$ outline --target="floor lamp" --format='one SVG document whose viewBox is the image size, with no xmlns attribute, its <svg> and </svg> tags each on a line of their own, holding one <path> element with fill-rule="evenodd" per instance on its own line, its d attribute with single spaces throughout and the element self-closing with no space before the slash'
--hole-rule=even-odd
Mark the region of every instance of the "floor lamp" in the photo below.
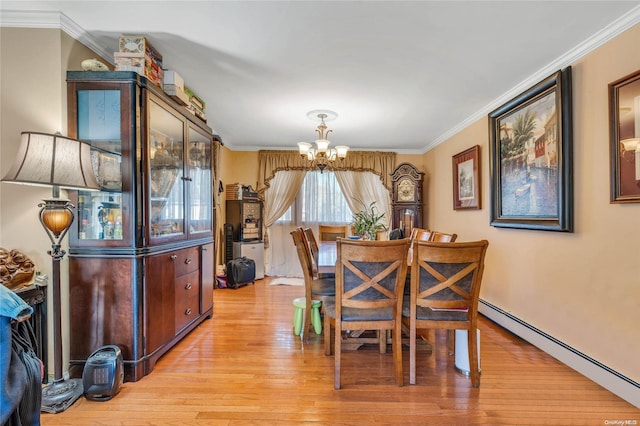
<svg viewBox="0 0 640 426">
<path fill-rule="evenodd" d="M 39 219 L 52 244 L 52 249 L 48 253 L 52 259 L 52 298 L 54 325 L 53 339 L 54 343 L 54 381 L 46 385 L 42 390 L 42 398 L 41 411 L 53 413 L 62 412 L 72 405 L 83 392 L 81 379 L 64 379 L 63 368 L 61 316 L 60 273 L 60 262 L 66 252 L 61 249 L 61 242 L 74 220 L 73 207 L 68 200 L 60 198 L 60 188 L 91 190 L 98 190 L 99 186 L 96 181 L 91 163 L 90 144 L 56 134 L 55 135 L 33 132 L 23 132 L 18 154 L 12 167 L 2 181 L 12 183 L 27 184 L 52 187 L 52 198 L 46 199 L 40 205 Z"/>
</svg>

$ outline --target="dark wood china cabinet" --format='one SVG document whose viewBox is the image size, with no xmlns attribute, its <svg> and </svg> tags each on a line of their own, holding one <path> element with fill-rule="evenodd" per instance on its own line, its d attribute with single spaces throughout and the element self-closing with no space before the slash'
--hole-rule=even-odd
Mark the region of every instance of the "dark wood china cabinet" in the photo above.
<svg viewBox="0 0 640 426">
<path fill-rule="evenodd" d="M 76 206 L 76 219 L 69 233 L 70 339 L 70 373 L 76 377 L 81 376 L 85 361 L 93 351 L 104 345 L 117 345 L 122 349 L 126 381 L 136 381 L 152 371 L 157 360 L 203 320 L 212 316 L 213 306 L 214 255 L 213 251 L 212 130 L 200 119 L 165 95 L 159 87 L 133 72 L 111 72 L 71 71 L 67 72 L 69 135 L 92 144 L 92 163 L 101 191 L 70 191 L 71 202 Z"/>
</svg>

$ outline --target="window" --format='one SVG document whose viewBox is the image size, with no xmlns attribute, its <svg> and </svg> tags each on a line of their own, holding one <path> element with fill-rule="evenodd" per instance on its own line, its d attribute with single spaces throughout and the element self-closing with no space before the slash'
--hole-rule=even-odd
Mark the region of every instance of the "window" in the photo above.
<svg viewBox="0 0 640 426">
<path fill-rule="evenodd" d="M 300 190 L 294 202 L 285 213 L 275 222 L 282 224 L 289 222 L 297 225 L 313 223 L 350 223 L 352 220 L 352 213 L 348 206 L 333 172 L 310 171 L 306 175 Z"/>
</svg>

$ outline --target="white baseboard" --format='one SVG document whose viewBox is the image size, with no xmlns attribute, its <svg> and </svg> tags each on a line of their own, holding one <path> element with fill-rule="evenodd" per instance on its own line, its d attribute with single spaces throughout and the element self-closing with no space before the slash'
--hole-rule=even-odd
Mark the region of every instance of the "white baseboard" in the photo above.
<svg viewBox="0 0 640 426">
<path fill-rule="evenodd" d="M 583 375 L 635 406 L 640 408 L 640 384 L 561 341 L 486 301 L 480 300 L 478 311 L 496 323 L 542 350 Z"/>
</svg>

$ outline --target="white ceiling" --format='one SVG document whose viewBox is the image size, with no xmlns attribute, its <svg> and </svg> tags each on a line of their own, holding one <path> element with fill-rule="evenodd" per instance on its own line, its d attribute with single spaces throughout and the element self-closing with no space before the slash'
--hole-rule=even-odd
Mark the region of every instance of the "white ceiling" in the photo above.
<svg viewBox="0 0 640 426">
<path fill-rule="evenodd" d="M 640 1 L 244 1 L 5 1 L 0 2 L 0 22 L 5 26 L 46 26 L 53 15 L 64 29 L 112 60 L 121 34 L 144 34 L 163 56 L 163 67 L 176 70 L 207 104 L 207 121 L 232 150 L 294 148 L 297 141 L 314 141 L 316 123 L 306 117 L 308 110 L 329 109 L 338 113 L 338 118 L 330 123 L 332 145 L 348 145 L 354 149 L 390 150 L 407 153 L 422 153 L 529 87 L 640 21 Z M 64 15 L 36 13 L 24 11 L 59 11 Z"/>
</svg>

